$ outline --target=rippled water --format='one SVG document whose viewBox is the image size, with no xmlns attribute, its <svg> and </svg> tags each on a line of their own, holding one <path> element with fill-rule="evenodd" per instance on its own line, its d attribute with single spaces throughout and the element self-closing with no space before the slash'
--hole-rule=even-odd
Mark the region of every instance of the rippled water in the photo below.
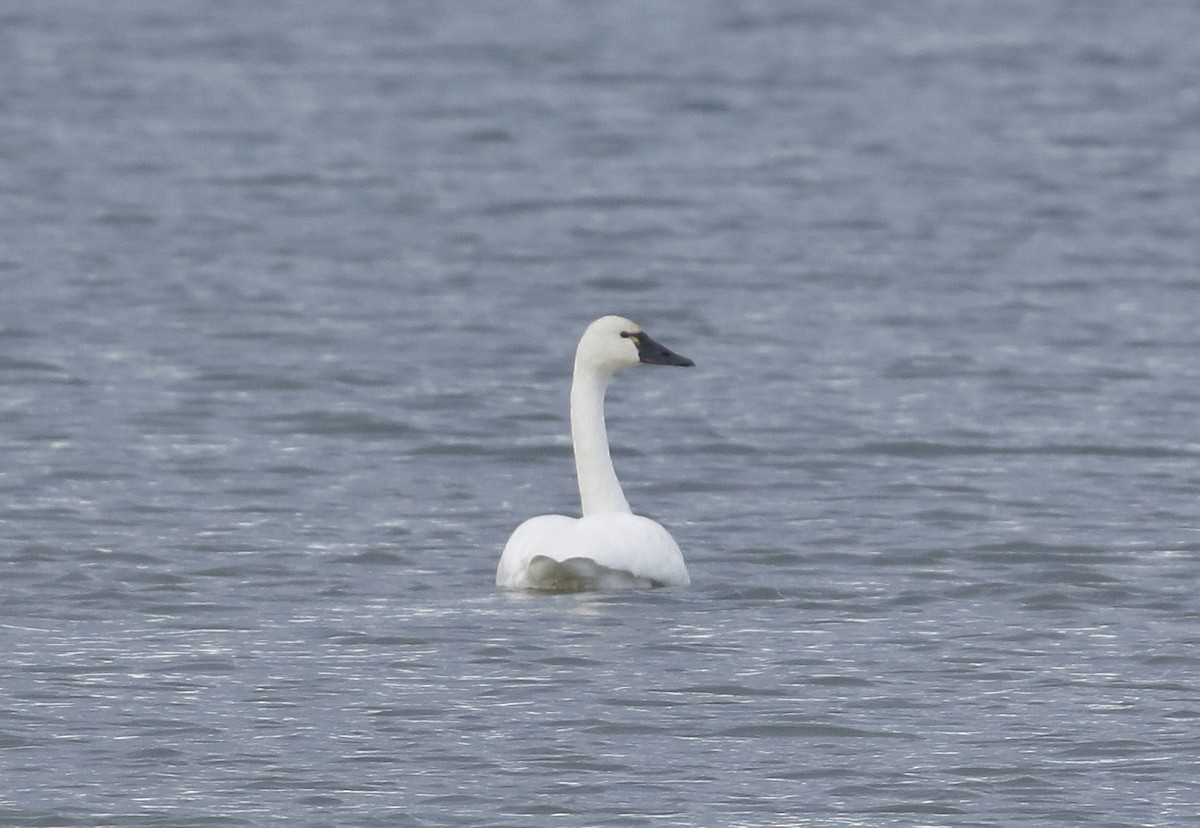
<svg viewBox="0 0 1200 828">
<path fill-rule="evenodd" d="M 0 732 L 0 823 L 7 825 L 1190 825 L 1200 810 L 1199 443 L 1200 175 L 1200 13 L 1192 3 L 745 3 L 76 3 L 0 3 Z M 641 370 L 619 378 L 608 399 L 614 456 L 631 502 L 671 528 L 690 562 L 691 589 L 567 596 L 504 594 L 492 585 L 500 547 L 523 517 L 576 507 L 565 412 L 570 354 L 585 323 L 605 312 L 627 313 L 699 365 L 689 372 Z"/>
</svg>

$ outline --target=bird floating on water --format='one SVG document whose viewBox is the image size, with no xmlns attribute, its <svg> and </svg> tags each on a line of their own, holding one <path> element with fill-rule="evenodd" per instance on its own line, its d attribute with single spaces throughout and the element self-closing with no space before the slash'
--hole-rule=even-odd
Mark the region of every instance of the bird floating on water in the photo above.
<svg viewBox="0 0 1200 828">
<path fill-rule="evenodd" d="M 654 520 L 633 514 L 619 483 L 611 459 L 604 417 L 604 398 L 607 387 L 617 370 L 642 364 L 691 366 L 695 363 L 654 341 L 638 324 L 619 316 L 606 316 L 593 321 L 582 335 L 576 353 L 570 397 L 571 432 L 582 510 L 580 519 L 558 514 L 534 516 L 519 525 L 504 547 L 495 578 L 500 587 L 552 591 L 575 591 L 685 585 L 691 583 L 680 549 L 668 531 Z"/>
</svg>

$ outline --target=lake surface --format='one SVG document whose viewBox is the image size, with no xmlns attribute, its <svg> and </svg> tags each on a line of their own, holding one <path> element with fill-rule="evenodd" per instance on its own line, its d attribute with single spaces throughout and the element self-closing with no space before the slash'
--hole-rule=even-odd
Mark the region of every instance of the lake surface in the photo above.
<svg viewBox="0 0 1200 828">
<path fill-rule="evenodd" d="M 1200 813 L 1200 13 L 1194 2 L 800 3 L 140 2 L 0 3 L 0 825 L 18 826 L 547 826 L 1185 826 Z M 540 597 L 496 590 L 493 572 L 507 534 L 528 515 L 577 509 L 565 406 L 574 343 L 588 320 L 613 311 L 633 317 L 697 368 L 634 370 L 614 383 L 607 406 L 614 458 L 631 504 L 669 526 L 688 558 L 692 588 Z"/>
</svg>

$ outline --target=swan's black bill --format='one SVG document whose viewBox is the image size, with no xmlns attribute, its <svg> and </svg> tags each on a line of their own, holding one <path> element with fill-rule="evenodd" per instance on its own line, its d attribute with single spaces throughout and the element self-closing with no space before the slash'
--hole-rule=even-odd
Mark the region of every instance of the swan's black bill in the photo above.
<svg viewBox="0 0 1200 828">
<path fill-rule="evenodd" d="M 695 364 L 692 360 L 674 352 L 652 339 L 644 331 L 629 335 L 634 341 L 637 347 L 640 362 L 650 364 L 682 366 L 694 366 Z"/>
</svg>

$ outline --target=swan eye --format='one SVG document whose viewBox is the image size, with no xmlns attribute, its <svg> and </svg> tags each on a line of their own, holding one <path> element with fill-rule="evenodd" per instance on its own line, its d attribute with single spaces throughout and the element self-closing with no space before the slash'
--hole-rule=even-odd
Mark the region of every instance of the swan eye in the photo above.
<svg viewBox="0 0 1200 828">
<path fill-rule="evenodd" d="M 635 344 L 640 344 L 640 333 L 636 332 L 622 331 L 620 335 L 623 338 L 627 338 L 632 339 Z"/>
</svg>

